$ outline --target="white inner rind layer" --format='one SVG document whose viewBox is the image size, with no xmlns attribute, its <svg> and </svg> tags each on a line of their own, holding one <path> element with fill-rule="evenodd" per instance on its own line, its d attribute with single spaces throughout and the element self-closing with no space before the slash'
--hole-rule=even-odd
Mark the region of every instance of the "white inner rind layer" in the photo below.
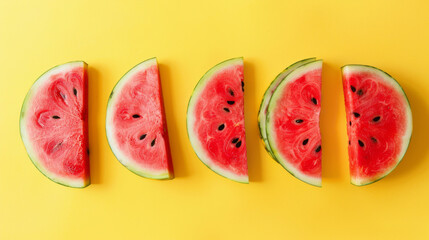
<svg viewBox="0 0 429 240">
<path fill-rule="evenodd" d="M 248 176 L 237 175 L 218 166 L 214 162 L 209 156 L 206 152 L 195 131 L 194 126 L 196 121 L 194 112 L 195 106 L 200 96 L 208 82 L 212 79 L 213 76 L 227 68 L 236 65 L 243 65 L 243 58 L 234 58 L 220 63 L 209 70 L 200 80 L 196 86 L 191 97 L 189 101 L 187 113 L 187 126 L 188 136 L 190 140 L 191 144 L 200 160 L 212 170 L 218 174 L 227 178 L 238 182 L 249 183 Z"/>
<path fill-rule="evenodd" d="M 321 178 L 312 177 L 302 173 L 301 171 L 288 162 L 291 161 L 280 153 L 278 148 L 276 138 L 277 140 L 276 132 L 274 128 L 274 124 L 271 120 L 273 117 L 277 103 L 282 97 L 286 87 L 289 82 L 292 82 L 306 74 L 314 70 L 322 68 L 322 60 L 317 60 L 300 66 L 293 71 L 282 81 L 273 94 L 270 101 L 268 106 L 266 127 L 267 133 L 267 139 L 273 154 L 280 164 L 289 172 L 294 176 L 299 179 L 305 182 L 315 186 L 321 186 Z"/>
<path fill-rule="evenodd" d="M 147 69 L 155 65 L 157 66 L 157 62 L 156 58 L 151 58 L 140 63 L 128 71 L 118 82 L 113 89 L 107 104 L 106 119 L 106 133 L 109 145 L 116 158 L 120 161 L 119 162 L 131 171 L 140 176 L 153 179 L 170 179 L 170 174 L 167 169 L 157 170 L 146 168 L 133 160 L 127 154 L 123 152 L 114 136 L 115 130 L 114 117 L 115 107 L 119 99 L 120 94 L 124 86 L 131 80 L 133 76 L 139 72 L 143 72 Z"/>
<path fill-rule="evenodd" d="M 403 101 L 407 103 L 406 112 L 405 111 L 407 121 L 406 126 L 406 131 L 402 138 L 401 149 L 399 154 L 396 160 L 398 162 L 391 168 L 384 172 L 379 175 L 372 178 L 358 178 L 360 177 L 352 178 L 351 176 L 351 183 L 359 186 L 366 185 L 381 179 L 386 176 L 395 169 L 398 164 L 400 163 L 408 148 L 413 128 L 412 123 L 412 115 L 410 105 L 407 97 L 403 89 L 395 79 L 385 72 L 377 68 L 371 66 L 361 65 L 347 65 L 342 68 L 342 72 L 343 76 L 347 76 L 351 74 L 358 73 L 362 73 L 366 72 L 372 75 L 378 76 L 380 80 L 390 86 L 398 92 L 403 97 Z"/>
<path fill-rule="evenodd" d="M 258 115 L 258 120 L 259 128 L 262 140 L 264 141 L 265 147 L 269 154 L 276 160 L 274 155 L 271 150 L 270 146 L 268 142 L 266 130 L 266 120 L 268 105 L 275 90 L 278 86 L 284 79 L 287 75 L 298 67 L 310 62 L 315 61 L 317 58 L 309 58 L 297 62 L 291 65 L 285 69 L 272 81 L 270 85 L 265 92 L 261 103 Z"/>
<path fill-rule="evenodd" d="M 31 116 L 27 116 L 26 114 L 28 107 L 30 107 L 33 102 L 33 97 L 38 94 L 38 90 L 44 85 L 49 83 L 51 76 L 65 72 L 69 71 L 77 67 L 82 67 L 86 72 L 87 68 L 87 64 L 82 61 L 75 61 L 56 66 L 50 69 L 39 77 L 34 83 L 31 88 L 27 94 L 22 106 L 20 120 L 20 134 L 28 154 L 31 160 L 40 172 L 53 181 L 62 185 L 70 187 L 82 188 L 88 186 L 90 183 L 90 179 L 75 178 L 71 178 L 64 176 L 60 176 L 52 172 L 45 168 L 38 157 L 36 152 L 29 137 L 27 130 L 27 122 L 29 121 Z"/>
</svg>

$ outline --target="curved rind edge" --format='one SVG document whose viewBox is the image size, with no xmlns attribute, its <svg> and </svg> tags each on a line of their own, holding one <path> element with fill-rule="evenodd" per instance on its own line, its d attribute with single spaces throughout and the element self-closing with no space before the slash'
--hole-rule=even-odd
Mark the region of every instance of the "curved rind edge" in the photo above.
<svg viewBox="0 0 429 240">
<path fill-rule="evenodd" d="M 309 58 L 301 60 L 292 64 L 279 73 L 270 84 L 266 90 L 261 101 L 258 113 L 258 117 L 259 137 L 263 140 L 265 149 L 271 156 L 276 162 L 278 162 L 271 150 L 267 139 L 266 132 L 266 116 L 265 112 L 267 111 L 268 105 L 273 93 L 278 86 L 284 79 L 288 74 L 298 67 L 302 65 L 316 60 L 314 56 L 313 58 Z"/>
<path fill-rule="evenodd" d="M 117 145 L 114 137 L 113 136 L 113 131 L 108 127 L 114 125 L 111 121 L 112 117 L 111 109 L 115 102 L 117 94 L 114 94 L 121 90 L 124 85 L 135 72 L 143 70 L 149 67 L 154 65 L 158 65 L 156 57 L 152 57 L 139 63 L 127 71 L 114 86 L 109 96 L 106 111 L 106 123 L 105 127 L 107 140 L 110 147 L 114 155 L 121 164 L 130 171 L 139 176 L 151 179 L 162 180 L 168 180 L 174 178 L 173 174 L 168 171 L 169 170 L 163 171 L 155 172 L 148 169 L 145 169 L 140 166 L 136 165 L 131 161 L 126 161 L 126 157 L 122 154 L 118 147 L 114 146 Z"/>
<path fill-rule="evenodd" d="M 407 112 L 407 127 L 408 131 L 404 134 L 402 142 L 403 146 L 401 150 L 400 157 L 398 157 L 397 162 L 393 167 L 384 173 L 377 176 L 373 178 L 367 179 L 354 179 L 350 176 L 350 181 L 352 185 L 359 186 L 363 186 L 371 184 L 376 182 L 382 179 L 391 173 L 399 164 L 402 160 L 408 148 L 411 138 L 413 128 L 412 119 L 412 114 L 410 104 L 407 96 L 405 92 L 399 83 L 399 82 L 386 72 L 376 67 L 371 66 L 367 65 L 357 64 L 349 64 L 341 67 L 343 76 L 349 72 L 354 71 L 361 72 L 362 70 L 371 72 L 380 76 L 385 82 L 389 84 L 393 87 L 399 92 L 401 92 L 406 102 L 408 107 L 406 108 Z"/>
<path fill-rule="evenodd" d="M 51 173 L 38 162 L 40 162 L 37 157 L 33 154 L 33 150 L 31 144 L 28 139 L 25 127 L 26 120 L 26 112 L 28 105 L 31 101 L 33 95 L 39 86 L 49 79 L 49 76 L 61 71 L 61 70 L 71 68 L 78 65 L 82 64 L 83 68 L 87 71 L 88 65 L 85 61 L 72 61 L 59 65 L 55 66 L 49 69 L 39 76 L 28 91 L 21 107 L 19 124 L 20 130 L 20 135 L 28 156 L 35 167 L 46 177 L 52 181 L 56 183 L 67 187 L 76 188 L 84 188 L 91 185 L 90 178 L 77 181 L 74 179 L 70 179 L 58 176 Z"/>
<path fill-rule="evenodd" d="M 294 76 L 300 76 L 313 69 L 322 68 L 322 64 L 323 60 L 319 59 L 321 60 L 316 60 L 302 65 L 297 68 L 293 71 L 280 83 L 275 92 L 274 92 L 269 104 L 268 109 L 266 128 L 267 128 L 267 138 L 271 149 L 278 161 L 282 166 L 287 171 L 292 175 L 298 179 L 304 182 L 317 187 L 321 187 L 321 178 L 316 178 L 310 177 L 300 173 L 296 168 L 288 164 L 279 154 L 275 147 L 275 140 L 272 138 L 273 132 L 269 130 L 271 129 L 270 122 L 270 114 L 273 110 L 276 104 L 275 102 L 279 97 L 283 89 L 287 84 L 289 82 L 293 79 L 298 78 Z"/>
<path fill-rule="evenodd" d="M 188 137 L 195 152 L 198 158 L 210 169 L 214 172 L 221 176 L 234 181 L 242 183 L 249 183 L 248 176 L 239 176 L 231 173 L 211 163 L 210 158 L 205 155 L 200 143 L 196 139 L 192 131 L 194 123 L 194 119 L 191 113 L 194 106 L 195 102 L 205 85 L 207 80 L 211 79 L 214 74 L 226 67 L 229 67 L 238 64 L 243 65 L 243 58 L 239 57 L 226 60 L 216 65 L 207 71 L 199 81 L 195 87 L 191 96 L 188 103 L 187 112 L 187 129 Z"/>
</svg>

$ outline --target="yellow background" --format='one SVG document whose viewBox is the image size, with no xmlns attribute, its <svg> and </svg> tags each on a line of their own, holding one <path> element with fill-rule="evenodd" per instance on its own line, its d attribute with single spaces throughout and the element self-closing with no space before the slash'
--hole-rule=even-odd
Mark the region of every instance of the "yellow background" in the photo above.
<svg viewBox="0 0 429 240">
<path fill-rule="evenodd" d="M 429 239 L 429 157 L 428 153 L 429 121 L 429 14 L 429 2 L 409 0 L 364 1 L 241 1 L 227 0 L 205 1 L 73 1 L 0 1 L 0 110 L 0 239 L 326 239 Z M 85 60 L 89 65 L 90 91 L 89 108 L 92 185 L 84 189 L 72 189 L 53 183 L 39 173 L 28 158 L 19 135 L 19 111 L 26 93 L 38 76 L 51 67 L 72 60 Z M 414 129 L 411 144 L 403 161 L 394 172 L 381 181 L 363 188 L 349 185 L 346 126 L 341 81 L 340 66 L 349 63 L 361 63 L 377 66 L 394 76 L 407 92 L 413 111 Z M 307 57 L 324 58 L 321 123 L 323 147 L 323 188 L 316 188 L 295 179 L 269 157 L 258 137 L 257 112 L 264 91 L 274 77 L 289 64 Z M 115 158 L 108 146 L 104 129 L 106 103 L 111 90 L 119 78 L 136 63 L 154 56 L 159 60 L 176 180 L 158 181 L 141 178 L 124 168 Z M 245 63 L 245 106 L 250 184 L 244 185 L 223 178 L 212 172 L 198 160 L 187 138 L 185 119 L 188 100 L 196 83 L 205 72 L 220 61 L 243 55 Z"/>
</svg>

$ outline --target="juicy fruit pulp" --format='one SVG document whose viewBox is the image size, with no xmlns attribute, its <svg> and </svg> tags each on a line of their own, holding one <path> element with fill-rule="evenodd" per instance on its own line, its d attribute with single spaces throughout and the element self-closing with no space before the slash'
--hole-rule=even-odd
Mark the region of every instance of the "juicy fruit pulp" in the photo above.
<svg viewBox="0 0 429 240">
<path fill-rule="evenodd" d="M 72 187 L 84 187 L 90 184 L 89 167 L 88 129 L 87 112 L 88 105 L 87 102 L 87 64 L 83 62 L 70 62 L 53 68 L 46 72 L 35 82 L 29 91 L 24 101 L 21 113 L 20 124 L 21 136 L 28 153 L 35 166 L 46 176 L 55 182 L 64 185 Z"/>
<path fill-rule="evenodd" d="M 261 138 L 264 142 L 265 148 L 270 155 L 277 161 L 277 160 L 272 152 L 268 142 L 266 130 L 266 119 L 268 108 L 269 103 L 274 92 L 277 88 L 280 83 L 284 80 L 286 76 L 298 67 L 306 63 L 316 60 L 315 58 L 309 58 L 297 62 L 291 65 L 284 70 L 279 74 L 277 76 L 272 82 L 264 94 L 263 98 L 261 102 L 260 107 L 258 114 L 258 124 Z"/>
<path fill-rule="evenodd" d="M 319 124 L 319 118 L 321 106 L 321 81 L 322 61 L 318 60 L 305 63 L 290 72 L 280 84 L 274 92 L 268 106 L 266 127 L 268 142 L 272 152 L 276 159 L 286 170 L 299 179 L 312 185 L 321 186 L 321 138 Z"/>
<path fill-rule="evenodd" d="M 152 58 L 141 63 L 133 68 L 121 78 L 113 90 L 109 99 L 106 118 L 106 131 L 109 143 L 114 154 L 123 165 L 133 172 L 144 177 L 156 179 L 170 179 L 174 178 L 166 121 L 163 103 L 160 78 L 156 59 Z"/>
<path fill-rule="evenodd" d="M 362 65 L 347 65 L 342 68 L 343 74 L 343 84 L 347 121 L 347 129 L 349 140 L 349 148 L 348 146 L 351 182 L 356 185 L 364 185 L 377 181 L 391 172 L 401 160 L 406 151 L 410 140 L 412 128 L 412 121 L 411 112 L 408 101 L 404 92 L 397 82 L 390 76 L 384 72 L 376 68 Z"/>
<path fill-rule="evenodd" d="M 199 82 L 194 90 L 189 102 L 187 116 L 187 124 L 188 134 L 192 145 L 196 153 L 203 163 L 217 173 L 232 180 L 240 182 L 247 183 L 248 179 L 245 135 L 244 118 L 244 103 L 243 61 L 241 57 L 228 60 L 217 65 L 208 71 Z"/>
</svg>

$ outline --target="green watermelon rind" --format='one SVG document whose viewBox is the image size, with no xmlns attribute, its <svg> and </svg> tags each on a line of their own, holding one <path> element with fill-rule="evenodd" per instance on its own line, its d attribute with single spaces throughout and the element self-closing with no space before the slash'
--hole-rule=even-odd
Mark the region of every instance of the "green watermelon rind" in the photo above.
<svg viewBox="0 0 429 240">
<path fill-rule="evenodd" d="M 276 89 L 272 96 L 268 107 L 268 111 L 266 125 L 268 142 L 273 153 L 275 157 L 282 166 L 285 169 L 292 175 L 298 179 L 304 182 L 314 186 L 321 187 L 321 178 L 316 178 L 307 176 L 303 174 L 298 170 L 287 162 L 287 159 L 283 159 L 278 150 L 275 146 L 277 141 L 274 138 L 275 132 L 271 131 L 272 127 L 270 123 L 271 123 L 271 115 L 274 111 L 277 101 L 280 99 L 282 91 L 290 81 L 296 79 L 304 74 L 309 71 L 317 69 L 322 67 L 322 60 L 317 60 L 302 65 L 300 66 L 290 73 L 286 77 L 279 85 Z"/>
<path fill-rule="evenodd" d="M 405 92 L 399 83 L 391 75 L 380 69 L 372 66 L 367 65 L 355 64 L 348 64 L 341 67 L 343 76 L 344 74 L 352 71 L 359 72 L 366 71 L 378 75 L 387 83 L 403 96 L 405 101 L 407 105 L 406 112 L 407 110 L 407 131 L 403 137 L 402 148 L 396 163 L 392 168 L 381 174 L 375 177 L 367 179 L 353 179 L 351 176 L 350 181 L 352 185 L 359 186 L 364 186 L 378 181 L 382 179 L 391 173 L 399 164 L 402 160 L 408 148 L 410 141 L 412 133 L 413 126 L 412 125 L 412 114 L 411 109 L 408 98 Z"/>
<path fill-rule="evenodd" d="M 241 183 L 249 183 L 248 176 L 241 176 L 235 175 L 211 163 L 210 158 L 205 154 L 203 149 L 199 141 L 197 141 L 198 137 L 194 135 L 193 131 L 192 131 L 195 120 L 192 114 L 193 113 L 193 109 L 199 96 L 206 85 L 207 81 L 211 79 L 214 74 L 225 68 L 233 66 L 238 64 L 243 65 L 243 57 L 229 59 L 218 64 L 213 67 L 208 71 L 204 74 L 195 87 L 188 103 L 187 114 L 187 129 L 188 137 L 195 152 L 198 158 L 210 169 L 214 172 L 221 176 L 234 181 Z"/>
<path fill-rule="evenodd" d="M 142 167 L 135 164 L 131 161 L 128 161 L 126 156 L 121 152 L 117 146 L 112 129 L 108 126 L 114 126 L 112 121 L 113 117 L 112 108 L 117 99 L 116 97 L 122 88 L 133 74 L 137 72 L 147 68 L 153 65 L 157 65 L 157 59 L 154 57 L 141 62 L 132 68 L 124 74 L 121 78 L 115 85 L 109 96 L 106 112 L 106 123 L 105 127 L 107 140 L 110 148 L 115 156 L 122 165 L 135 174 L 139 176 L 151 179 L 164 180 L 172 179 L 173 177 L 168 170 L 160 171 L 156 173 L 152 170 L 143 169 Z"/>
<path fill-rule="evenodd" d="M 266 113 L 271 97 L 275 90 L 288 74 L 298 67 L 306 63 L 311 62 L 317 60 L 314 56 L 313 58 L 309 58 L 301 60 L 290 65 L 277 75 L 266 90 L 263 96 L 259 109 L 258 113 L 258 117 L 259 137 L 263 140 L 265 149 L 271 156 L 276 162 L 278 162 L 271 150 L 268 141 L 266 134 L 266 118 L 267 114 Z"/>
<path fill-rule="evenodd" d="M 34 166 L 46 177 L 52 181 L 59 184 L 67 187 L 76 188 L 84 188 L 90 185 L 90 178 L 86 179 L 83 181 L 76 181 L 75 179 L 71 179 L 59 176 L 57 176 L 49 171 L 38 162 L 40 162 L 36 156 L 27 136 L 26 130 L 24 126 L 26 122 L 25 114 L 34 94 L 38 87 L 47 81 L 49 77 L 53 75 L 61 72 L 66 69 L 70 69 L 79 66 L 83 66 L 86 70 L 88 65 L 85 61 L 71 61 L 51 68 L 38 77 L 28 92 L 25 98 L 21 107 L 19 124 L 20 126 L 20 135 L 29 157 Z"/>
</svg>

